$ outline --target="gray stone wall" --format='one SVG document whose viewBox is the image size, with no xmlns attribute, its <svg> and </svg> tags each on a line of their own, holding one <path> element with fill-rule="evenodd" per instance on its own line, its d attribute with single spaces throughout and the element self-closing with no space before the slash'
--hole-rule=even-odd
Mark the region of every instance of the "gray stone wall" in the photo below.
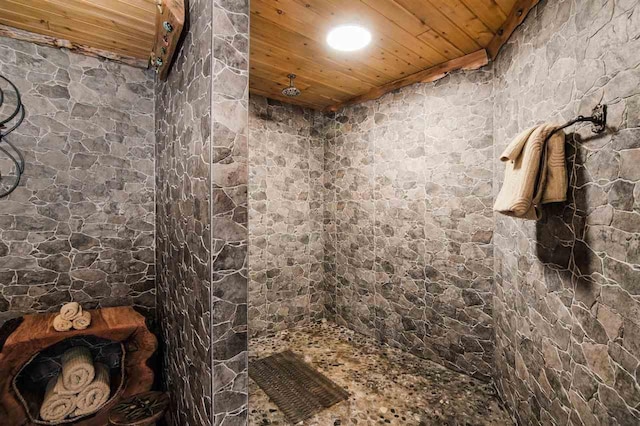
<svg viewBox="0 0 640 426">
<path fill-rule="evenodd" d="M 247 208 L 248 160 L 248 2 L 243 0 L 190 1 L 188 15 L 188 30 L 167 82 L 158 82 L 156 93 L 158 224 L 158 304 L 164 342 L 164 365 L 165 384 L 175 400 L 170 423 L 177 425 L 245 424 L 247 416 L 247 249 L 248 241 Z"/>
<path fill-rule="evenodd" d="M 0 72 L 19 86 L 26 111 L 26 121 L 8 138 L 23 151 L 26 168 L 19 187 L 9 196 L 0 200 L 0 325 L 8 319 L 28 313 L 56 311 L 63 303 L 74 300 L 89 308 L 133 304 L 152 316 L 155 308 L 154 231 L 154 164 L 153 75 L 142 70 L 61 50 L 0 37 Z"/>
<path fill-rule="evenodd" d="M 175 425 L 212 425 L 212 396 L 211 307 L 211 204 L 209 200 L 210 188 L 211 114 L 212 6 L 209 0 L 194 0 L 189 2 L 188 17 L 188 31 L 166 82 L 158 81 L 156 85 L 156 167 L 158 299 L 158 317 L 162 329 L 163 353 L 163 384 L 172 394 L 172 407 L 168 411 L 169 423 Z"/>
<path fill-rule="evenodd" d="M 211 181 L 212 217 L 211 227 L 212 241 L 212 346 L 214 377 L 213 424 L 218 425 L 243 425 L 247 423 L 248 388 L 247 327 L 248 267 L 247 263 L 249 238 L 248 227 L 248 101 L 249 55 L 249 0 L 214 0 L 212 15 L 213 28 L 212 87 L 212 159 L 212 177 Z"/>
<path fill-rule="evenodd" d="M 592 107 L 601 102 L 609 105 L 609 129 L 604 135 L 593 135 L 588 124 L 571 128 L 568 137 L 570 177 L 569 202 L 544 208 L 545 219 L 537 224 L 496 215 L 495 250 L 496 290 L 494 300 L 496 331 L 495 377 L 499 392 L 520 424 L 634 425 L 640 423 L 640 389 L 638 385 L 640 352 L 640 260 L 638 246 L 640 239 L 640 193 L 638 160 L 640 156 L 640 4 L 633 0 L 559 0 L 541 2 L 516 32 L 500 54 L 495 65 L 495 158 L 521 129 L 546 121 L 564 122 L 579 114 L 589 115 Z M 495 190 L 499 190 L 503 177 L 503 165 L 495 163 Z"/>
<path fill-rule="evenodd" d="M 410 86 L 379 99 L 338 112 L 329 128 L 325 156 L 325 232 L 326 286 L 332 306 L 327 309 L 328 317 L 342 324 L 418 355 L 486 380 L 491 376 L 494 346 L 491 300 L 493 272 L 492 234 L 493 230 L 492 211 L 492 72 L 478 71 L 452 75 L 434 84 Z"/>
<path fill-rule="evenodd" d="M 249 245 L 250 289 L 249 329 L 251 337 L 305 324 L 311 319 L 321 318 L 324 310 L 323 269 L 323 222 L 324 190 L 323 186 L 324 160 L 324 136 L 317 127 L 326 121 L 321 113 L 252 95 L 250 105 L 250 172 L 249 211 L 250 241 Z"/>
</svg>

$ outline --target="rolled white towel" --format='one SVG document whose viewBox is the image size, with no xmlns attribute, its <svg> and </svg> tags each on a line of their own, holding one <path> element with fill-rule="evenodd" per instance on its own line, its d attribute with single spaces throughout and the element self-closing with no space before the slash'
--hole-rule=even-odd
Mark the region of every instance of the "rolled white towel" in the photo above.
<svg viewBox="0 0 640 426">
<path fill-rule="evenodd" d="M 60 314 L 54 318 L 53 322 L 53 326 L 56 331 L 61 332 L 68 331 L 72 328 L 73 324 L 72 321 L 64 319 Z"/>
<path fill-rule="evenodd" d="M 85 388 L 78 394 L 76 402 L 77 403 L 77 407 L 74 413 L 77 416 L 90 414 L 98 410 L 108 401 L 110 394 L 110 376 L 109 368 L 103 364 L 97 362 L 95 366 L 96 372 L 95 379 Z"/>
<path fill-rule="evenodd" d="M 42 420 L 54 422 L 61 420 L 73 413 L 76 408 L 76 395 L 61 395 L 54 392 L 54 390 L 58 377 L 55 377 L 50 380 L 47 385 L 44 398 L 40 410 L 40 415 Z"/>
<path fill-rule="evenodd" d="M 82 314 L 82 307 L 76 302 L 71 302 L 63 305 L 60 310 L 60 316 L 64 319 L 69 321 L 73 321 L 77 317 Z"/>
<path fill-rule="evenodd" d="M 89 311 L 83 311 L 82 314 L 77 317 L 72 321 L 72 325 L 74 329 L 79 330 L 83 330 L 87 328 L 91 323 L 91 315 Z"/>
<path fill-rule="evenodd" d="M 62 376 L 64 389 L 71 392 L 77 393 L 84 389 L 88 384 L 92 382 L 95 376 L 95 371 L 91 354 L 89 350 L 85 347 L 73 347 L 65 352 L 62 357 Z"/>
</svg>

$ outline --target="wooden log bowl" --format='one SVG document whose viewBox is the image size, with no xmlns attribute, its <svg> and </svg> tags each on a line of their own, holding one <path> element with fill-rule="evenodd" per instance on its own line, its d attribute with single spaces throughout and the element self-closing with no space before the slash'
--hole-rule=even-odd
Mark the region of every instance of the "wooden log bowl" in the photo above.
<svg viewBox="0 0 640 426">
<path fill-rule="evenodd" d="M 153 425 L 158 421 L 163 418 L 165 412 L 169 405 L 169 394 L 164 392 L 150 391 L 123 400 L 117 404 L 110 410 L 109 421 L 111 426 L 146 426 Z"/>
<path fill-rule="evenodd" d="M 86 336 L 82 338 L 69 338 L 40 352 L 33 360 L 23 366 L 20 372 L 14 378 L 12 385 L 13 390 L 25 408 L 31 424 L 42 425 L 75 424 L 83 419 L 91 417 L 93 413 L 65 419 L 61 421 L 51 422 L 40 419 L 39 411 L 44 399 L 45 387 L 50 377 L 46 377 L 44 381 L 40 378 L 34 381 L 30 374 L 25 374 L 25 370 L 29 369 L 34 364 L 40 364 L 38 361 L 42 354 L 49 352 L 56 352 L 65 351 L 71 347 L 78 346 L 90 347 L 92 354 L 96 348 L 87 345 L 84 339 L 90 337 L 94 344 L 98 341 L 103 344 L 108 342 L 115 343 L 104 339 L 99 339 L 94 336 Z M 118 355 L 119 368 L 110 368 L 110 396 L 104 406 L 112 406 L 114 402 L 120 399 L 124 385 L 126 351 L 123 343 L 116 343 L 119 348 Z M 94 362 L 102 362 L 107 365 L 104 359 L 94 357 Z M 46 370 L 51 369 L 51 365 L 45 365 Z M 46 364 L 50 364 L 52 358 L 48 358 Z M 62 353 L 56 358 L 59 363 Z M 41 374 L 42 370 L 36 372 Z"/>
<path fill-rule="evenodd" d="M 13 379 L 36 354 L 69 338 L 81 336 L 91 336 L 122 343 L 126 352 L 124 371 L 124 381 L 121 394 L 118 398 L 114 398 L 93 416 L 73 423 L 79 426 L 108 426 L 108 413 L 110 408 L 123 398 L 151 390 L 155 373 L 146 363 L 157 348 L 157 339 L 147 328 L 144 317 L 131 307 L 113 307 L 91 311 L 92 322 L 88 329 L 58 332 L 53 329 L 53 320 L 56 314 L 42 314 L 26 315 L 15 329 L 11 331 L 6 340 L 0 340 L 0 417 L 2 426 L 21 426 L 29 424 L 29 417 L 24 406 L 17 396 L 12 386 Z"/>
</svg>

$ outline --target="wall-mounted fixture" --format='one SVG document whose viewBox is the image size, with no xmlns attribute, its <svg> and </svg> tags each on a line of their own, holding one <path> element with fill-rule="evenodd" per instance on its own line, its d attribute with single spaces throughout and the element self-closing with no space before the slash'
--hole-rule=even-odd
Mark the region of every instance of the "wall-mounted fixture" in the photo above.
<svg viewBox="0 0 640 426">
<path fill-rule="evenodd" d="M 296 75 L 294 74 L 290 74 L 288 75 L 289 81 L 289 87 L 286 88 L 282 90 L 282 94 L 287 97 L 296 97 L 300 95 L 301 91 L 297 88 L 295 86 L 293 81 L 296 77 Z"/>
<path fill-rule="evenodd" d="M 25 117 L 25 111 L 18 88 L 8 79 L 0 74 L 0 82 L 6 82 L 12 91 L 6 93 L 0 85 L 0 152 L 9 159 L 13 165 L 14 173 L 2 173 L 6 170 L 0 170 L 0 198 L 7 196 L 17 188 L 25 168 L 25 162 L 22 154 L 6 137 L 17 128 L 23 121 Z M 11 104 L 5 103 L 8 99 Z"/>
<path fill-rule="evenodd" d="M 330 47 L 340 51 L 350 52 L 362 49 L 370 43 L 372 38 L 371 33 L 366 29 L 357 25 L 345 25 L 334 28 L 327 34 L 327 42 Z"/>
<path fill-rule="evenodd" d="M 180 38 L 185 19 L 184 0 L 157 0 L 156 38 L 153 50 L 150 59 L 150 66 L 155 69 L 161 81 L 166 79 L 172 62 L 173 56 Z"/>
</svg>

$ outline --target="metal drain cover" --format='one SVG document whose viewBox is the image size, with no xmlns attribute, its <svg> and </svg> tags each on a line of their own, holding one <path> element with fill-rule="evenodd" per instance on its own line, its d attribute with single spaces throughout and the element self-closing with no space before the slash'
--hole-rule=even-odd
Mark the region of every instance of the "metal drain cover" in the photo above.
<svg viewBox="0 0 640 426">
<path fill-rule="evenodd" d="M 346 400 L 349 396 L 348 392 L 306 363 L 291 351 L 287 350 L 283 352 L 274 354 L 268 357 L 250 362 L 249 367 L 249 375 L 257 383 L 284 414 L 289 421 L 294 424 L 309 418 L 321 411 L 341 401 Z"/>
</svg>

